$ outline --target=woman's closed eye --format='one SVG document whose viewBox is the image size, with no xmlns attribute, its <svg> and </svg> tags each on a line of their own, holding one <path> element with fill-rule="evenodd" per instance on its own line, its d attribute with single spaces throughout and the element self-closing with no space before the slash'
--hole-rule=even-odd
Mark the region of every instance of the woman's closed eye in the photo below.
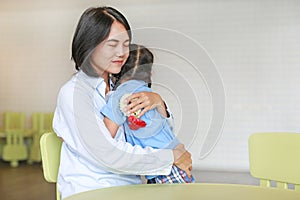
<svg viewBox="0 0 300 200">
<path fill-rule="evenodd" d="M 113 47 L 117 47 L 117 46 L 119 42 L 114 40 L 110 40 L 112 41 L 108 41 L 107 44 L 108 46 Z"/>
<path fill-rule="evenodd" d="M 108 44 L 109 47 L 117 47 L 117 44 Z"/>
<path fill-rule="evenodd" d="M 131 42 L 127 41 L 123 43 L 124 48 L 125 47 L 129 47 L 130 43 Z"/>
</svg>

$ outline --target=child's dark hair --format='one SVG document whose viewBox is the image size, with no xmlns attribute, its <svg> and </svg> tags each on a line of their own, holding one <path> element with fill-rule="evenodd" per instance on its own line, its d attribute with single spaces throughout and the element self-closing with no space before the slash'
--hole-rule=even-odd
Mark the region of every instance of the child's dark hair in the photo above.
<svg viewBox="0 0 300 200">
<path fill-rule="evenodd" d="M 122 80 L 140 80 L 144 81 L 148 83 L 148 87 L 151 87 L 151 74 L 153 62 L 154 57 L 153 56 L 152 52 L 147 48 L 141 45 L 134 44 L 130 44 L 130 53 L 128 58 L 126 62 L 119 73 L 117 74 L 113 74 L 113 78 L 114 76 L 116 80 L 115 82 L 116 82 L 115 88 L 119 86 L 121 84 Z"/>
</svg>

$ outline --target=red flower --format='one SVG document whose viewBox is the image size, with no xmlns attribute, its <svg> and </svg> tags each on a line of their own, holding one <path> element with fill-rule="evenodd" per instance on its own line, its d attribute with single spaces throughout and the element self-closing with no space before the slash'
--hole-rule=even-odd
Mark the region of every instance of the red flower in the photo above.
<svg viewBox="0 0 300 200">
<path fill-rule="evenodd" d="M 137 129 L 142 128 L 146 126 L 146 125 L 145 121 L 141 120 L 142 119 L 137 118 L 134 116 L 128 116 L 128 119 L 127 117 L 129 128 L 132 130 L 139 130 Z"/>
</svg>

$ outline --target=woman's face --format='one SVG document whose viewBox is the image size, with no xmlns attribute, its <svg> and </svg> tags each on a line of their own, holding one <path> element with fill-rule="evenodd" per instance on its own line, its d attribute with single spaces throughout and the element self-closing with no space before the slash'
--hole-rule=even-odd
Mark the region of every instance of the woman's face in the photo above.
<svg viewBox="0 0 300 200">
<path fill-rule="evenodd" d="M 129 55 L 129 44 L 130 42 L 128 34 L 124 26 L 120 22 L 115 21 L 113 23 L 108 37 L 98 45 L 96 47 L 91 55 L 91 64 L 99 76 L 103 76 L 105 74 L 110 73 L 115 74 L 119 73 L 123 65 L 126 61 Z"/>
</svg>

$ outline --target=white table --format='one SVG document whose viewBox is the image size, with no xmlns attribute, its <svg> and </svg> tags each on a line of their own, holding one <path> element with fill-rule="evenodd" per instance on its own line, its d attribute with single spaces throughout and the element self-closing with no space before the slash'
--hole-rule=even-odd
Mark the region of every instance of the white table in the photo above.
<svg viewBox="0 0 300 200">
<path fill-rule="evenodd" d="M 99 189 L 81 193 L 66 198 L 66 200 L 95 200 L 99 199 L 118 200 L 194 200 L 192 199 L 199 200 L 300 200 L 300 191 L 278 189 L 276 188 L 265 188 L 257 186 L 225 184 L 213 184 L 195 183 L 193 184 L 163 184 L 165 185 L 151 184 L 122 186 Z"/>
</svg>

